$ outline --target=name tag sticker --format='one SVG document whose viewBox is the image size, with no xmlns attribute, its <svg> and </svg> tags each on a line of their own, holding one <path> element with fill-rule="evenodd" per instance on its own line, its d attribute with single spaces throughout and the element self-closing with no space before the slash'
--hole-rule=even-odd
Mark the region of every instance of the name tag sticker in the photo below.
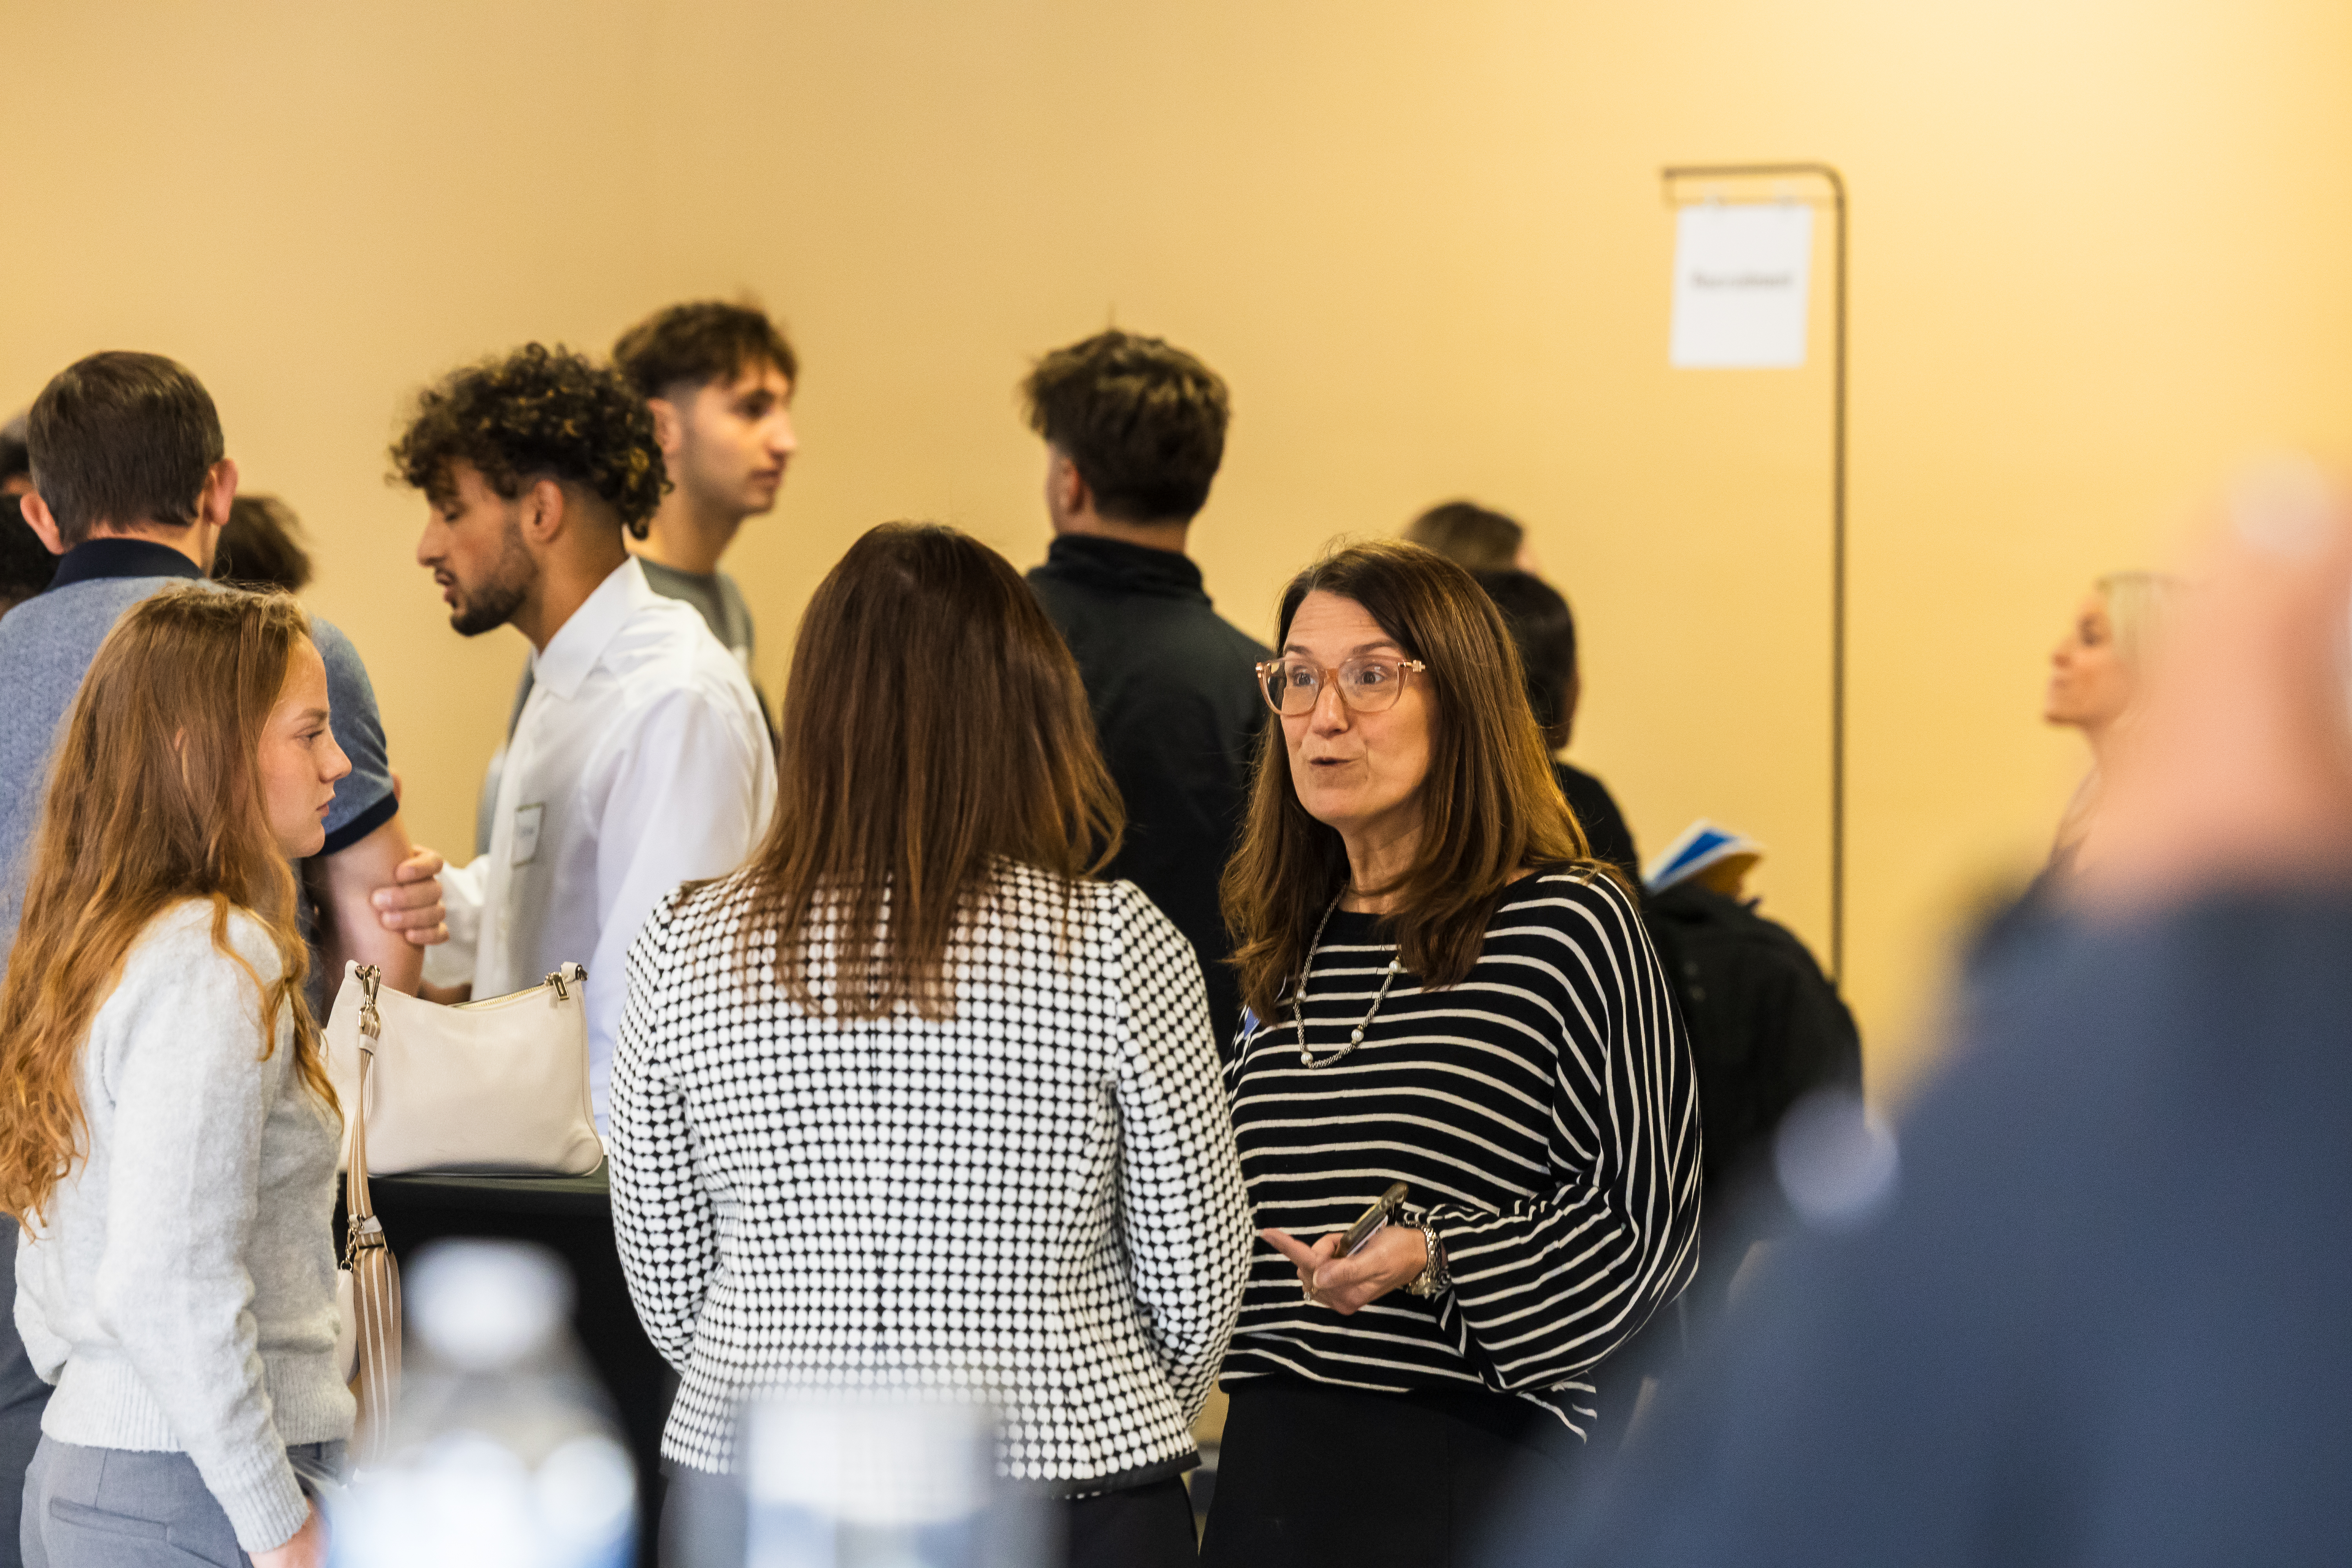
<svg viewBox="0 0 2352 1568">
<path fill-rule="evenodd" d="M 529 864 L 535 858 L 544 812 L 544 804 L 533 804 L 518 807 L 515 816 L 511 865 L 520 866 Z"/>
</svg>

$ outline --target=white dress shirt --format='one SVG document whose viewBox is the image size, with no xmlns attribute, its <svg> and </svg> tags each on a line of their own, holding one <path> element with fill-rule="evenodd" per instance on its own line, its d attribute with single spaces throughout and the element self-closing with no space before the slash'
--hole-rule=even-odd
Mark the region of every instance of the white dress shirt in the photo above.
<svg viewBox="0 0 2352 1568">
<path fill-rule="evenodd" d="M 605 1119 L 610 1061 L 625 994 L 624 956 L 656 902 L 684 880 L 723 876 L 742 864 L 764 830 L 775 798 L 775 772 L 764 721 L 746 674 L 691 606 L 655 593 L 634 557 L 614 571 L 532 658 L 533 688 L 506 750 L 488 853 L 441 876 L 451 940 L 427 951 L 426 979 L 437 984 L 471 984 L 478 998 L 533 986 L 567 961 L 585 963 L 592 1091 L 600 1129 Z"/>
</svg>

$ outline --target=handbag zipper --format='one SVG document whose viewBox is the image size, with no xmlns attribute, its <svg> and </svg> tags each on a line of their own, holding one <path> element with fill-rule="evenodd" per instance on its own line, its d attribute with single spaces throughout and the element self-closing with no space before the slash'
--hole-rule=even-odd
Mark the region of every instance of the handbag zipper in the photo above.
<svg viewBox="0 0 2352 1568">
<path fill-rule="evenodd" d="M 453 1005 L 455 1010 L 486 1010 L 525 1001 L 551 987 L 560 1002 L 569 1002 L 572 998 L 562 970 L 549 973 L 539 985 L 493 997 Z M 584 966 L 577 969 L 575 981 L 584 982 L 586 975 Z"/>
</svg>

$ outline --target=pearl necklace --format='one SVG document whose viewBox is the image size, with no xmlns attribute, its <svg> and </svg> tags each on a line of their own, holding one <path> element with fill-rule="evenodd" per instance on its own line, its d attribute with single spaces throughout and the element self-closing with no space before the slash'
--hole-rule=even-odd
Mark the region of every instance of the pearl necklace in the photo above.
<svg viewBox="0 0 2352 1568">
<path fill-rule="evenodd" d="M 1344 891 L 1327 910 L 1312 940 L 1295 989 L 1294 1020 L 1302 1064 L 1309 1069 L 1318 1069 L 1337 1064 L 1360 1046 L 1402 966 L 1401 952 L 1391 959 L 1370 1008 L 1361 1022 L 1355 1026 L 1347 1044 L 1327 1057 L 1317 1058 L 1307 1045 L 1304 1019 L 1307 983 L 1328 921 L 1345 897 Z"/>
</svg>

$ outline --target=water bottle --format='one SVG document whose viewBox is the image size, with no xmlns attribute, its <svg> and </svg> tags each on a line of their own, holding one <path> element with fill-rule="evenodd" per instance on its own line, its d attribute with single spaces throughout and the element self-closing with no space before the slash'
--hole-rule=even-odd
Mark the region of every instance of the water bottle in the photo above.
<svg viewBox="0 0 2352 1568">
<path fill-rule="evenodd" d="M 774 1394 L 750 1408 L 745 1420 L 748 1568 L 1029 1568 L 1059 1556 L 1050 1534 L 1051 1516 L 995 1477 L 996 1422 L 990 1409 L 976 1403 L 876 1395 L 854 1399 L 835 1392 Z"/>
<path fill-rule="evenodd" d="M 331 1511 L 331 1563 L 340 1568 L 622 1568 L 632 1561 L 636 1526 L 635 1475 L 606 1402 L 589 1376 L 567 1331 L 572 1289 L 563 1264 L 544 1248 L 520 1243 L 467 1240 L 438 1242 L 422 1250 L 405 1278 L 404 1306 L 412 1333 L 395 1419 L 383 1453 L 358 1466 Z"/>
</svg>

